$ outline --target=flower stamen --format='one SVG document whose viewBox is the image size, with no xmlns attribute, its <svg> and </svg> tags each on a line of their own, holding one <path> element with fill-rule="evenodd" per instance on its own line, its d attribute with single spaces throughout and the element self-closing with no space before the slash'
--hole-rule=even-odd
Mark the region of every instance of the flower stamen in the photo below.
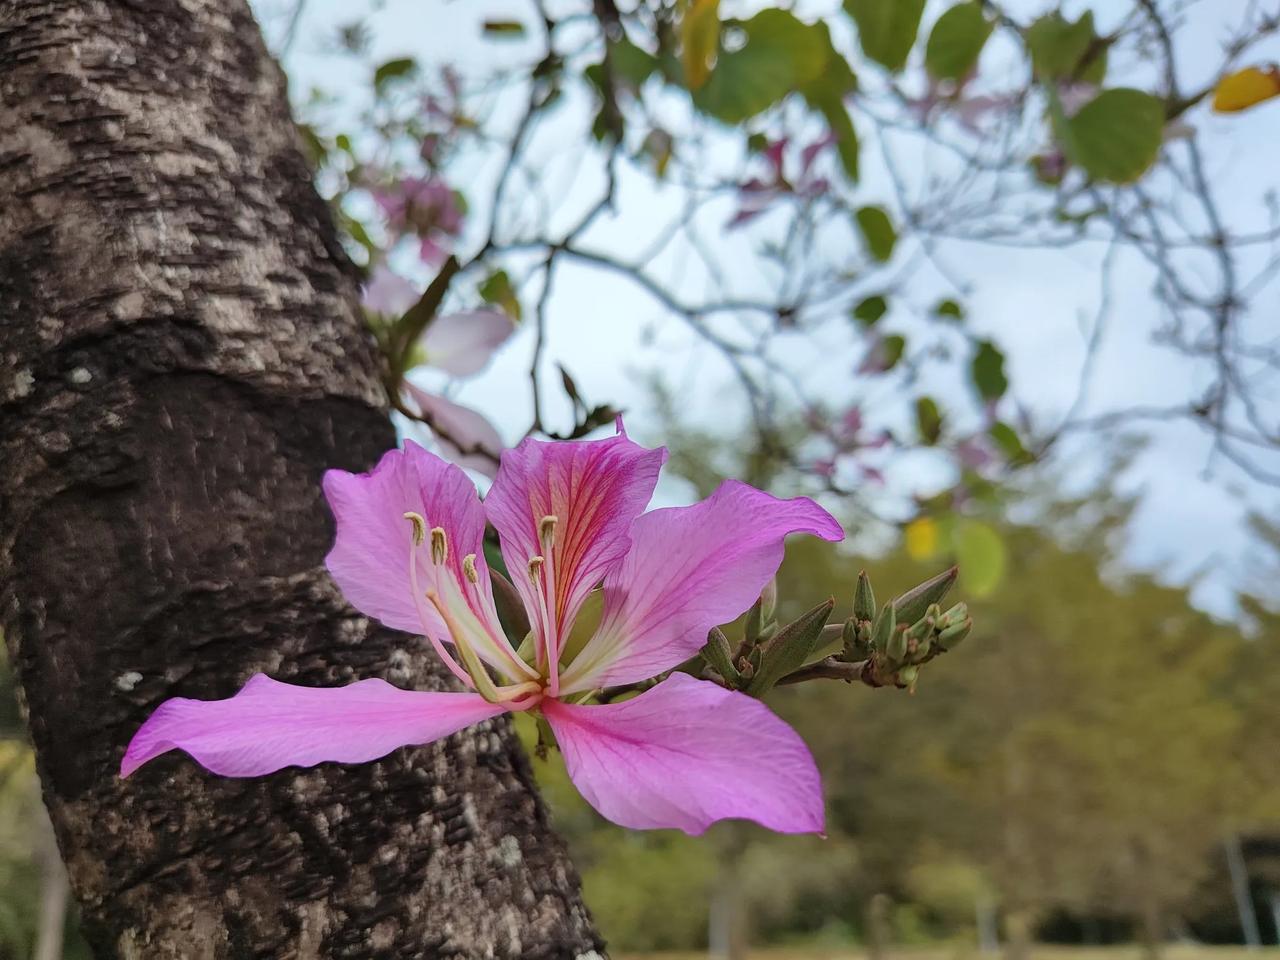
<svg viewBox="0 0 1280 960">
<path fill-rule="evenodd" d="M 476 585 L 479 581 L 478 572 L 476 566 L 476 554 L 467 554 L 463 560 L 463 571 L 466 578 L 471 584 Z"/>
<path fill-rule="evenodd" d="M 538 531 L 539 541 L 544 555 L 550 555 L 554 547 L 555 539 L 555 533 L 559 518 L 554 515 L 547 515 L 540 520 Z"/>
<path fill-rule="evenodd" d="M 431 529 L 431 552 L 433 564 L 440 565 L 446 563 L 448 556 L 448 538 L 444 528 L 436 526 Z"/>
<path fill-rule="evenodd" d="M 428 590 L 425 597 L 436 609 L 444 623 L 462 660 L 467 673 L 471 678 L 475 690 L 489 703 L 500 703 L 503 699 L 481 660 L 466 638 L 465 633 L 455 618 L 434 590 Z"/>
<path fill-rule="evenodd" d="M 423 594 L 419 586 L 417 550 L 424 540 L 425 522 L 421 516 L 415 513 L 409 512 L 404 515 L 414 524 L 414 542 L 410 545 L 408 558 L 410 585 L 415 607 L 423 632 L 441 659 L 455 676 L 465 684 L 473 686 L 467 671 L 463 670 L 449 653 L 429 625 L 422 599 Z"/>
<path fill-rule="evenodd" d="M 419 546 L 425 541 L 426 521 L 420 514 L 412 511 L 406 511 L 403 515 L 404 519 L 409 520 L 412 525 L 412 532 L 413 542 L 415 546 Z"/>
</svg>

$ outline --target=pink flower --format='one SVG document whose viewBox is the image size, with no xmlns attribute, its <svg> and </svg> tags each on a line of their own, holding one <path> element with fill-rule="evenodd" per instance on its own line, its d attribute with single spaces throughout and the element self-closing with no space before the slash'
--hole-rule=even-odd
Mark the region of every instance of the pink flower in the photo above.
<svg viewBox="0 0 1280 960">
<path fill-rule="evenodd" d="M 371 313 L 392 317 L 402 316 L 421 298 L 421 293 L 412 282 L 396 273 L 382 264 L 378 264 L 372 271 L 369 279 L 362 292 L 362 306 Z"/>
<path fill-rule="evenodd" d="M 409 233 L 415 234 L 420 239 L 420 258 L 430 265 L 439 265 L 445 258 L 445 250 L 441 243 L 442 238 L 456 238 L 462 230 L 463 210 L 453 190 L 437 177 L 427 177 L 406 177 L 386 187 L 372 190 L 373 197 L 383 214 L 389 230 L 398 236 Z"/>
<path fill-rule="evenodd" d="M 498 431 L 484 415 L 477 411 L 425 390 L 406 380 L 402 384 L 403 393 L 417 410 L 420 417 L 433 431 L 437 443 L 446 459 L 467 469 L 473 470 L 492 479 L 496 476 L 498 461 L 504 446 Z"/>
<path fill-rule="evenodd" d="M 403 745 L 426 743 L 505 712 L 536 711 L 550 723 L 579 792 L 606 818 L 631 828 L 677 828 L 696 835 L 721 818 L 748 818 L 782 833 L 821 832 L 824 821 L 820 777 L 801 738 L 757 699 L 678 672 L 631 700 L 591 705 L 593 693 L 659 676 L 699 652 L 711 627 L 729 621 L 750 605 L 780 565 L 785 536 L 799 531 L 839 541 L 843 530 L 827 512 L 808 499 L 780 500 L 737 481 L 727 481 L 699 505 L 644 512 L 667 452 L 636 446 L 621 432 L 607 440 L 551 443 L 529 440 L 504 453 L 496 481 L 483 505 L 465 474 L 413 444 L 391 452 L 367 475 L 330 470 L 323 485 L 337 521 L 337 536 L 326 565 L 352 605 L 390 627 L 424 635 L 468 692 L 406 692 L 374 678 L 331 689 L 303 688 L 256 676 L 229 700 L 205 701 L 177 698 L 163 703 L 135 735 L 122 761 L 122 776 L 171 749 L 182 749 L 215 774 L 257 776 L 291 765 L 372 761 Z M 520 655 L 499 627 L 483 546 L 486 520 L 498 530 L 503 557 L 534 625 Z M 594 635 L 581 649 L 566 655 L 566 641 L 585 600 L 603 583 L 603 614 Z"/>
<path fill-rule="evenodd" d="M 429 324 L 420 341 L 420 345 L 425 354 L 425 364 L 442 370 L 456 377 L 466 377 L 477 373 L 485 367 L 494 353 L 513 333 L 515 327 L 506 312 L 493 308 L 483 308 L 477 310 L 441 315 Z"/>
<path fill-rule="evenodd" d="M 494 309 L 484 309 L 438 316 L 429 325 L 417 344 L 423 355 L 422 365 L 437 368 L 455 377 L 464 377 L 479 373 L 515 329 L 507 313 Z M 481 413 L 429 392 L 406 380 L 400 385 L 407 407 L 415 408 L 423 421 L 433 428 L 440 447 L 453 462 L 493 478 L 503 445 L 497 430 Z M 363 306 L 370 312 L 393 316 L 403 315 L 421 296 L 414 284 L 380 264 L 373 271 L 363 293 Z"/>
</svg>

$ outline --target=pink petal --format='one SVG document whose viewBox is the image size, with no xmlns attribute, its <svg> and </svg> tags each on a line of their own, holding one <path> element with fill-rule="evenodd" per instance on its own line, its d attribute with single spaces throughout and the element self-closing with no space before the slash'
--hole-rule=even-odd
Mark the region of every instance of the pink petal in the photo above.
<svg viewBox="0 0 1280 960">
<path fill-rule="evenodd" d="M 434 590 L 440 596 L 481 658 L 512 676 L 532 672 L 515 657 L 499 626 L 483 551 L 484 511 L 473 483 L 461 469 L 440 459 L 409 440 L 403 450 L 390 450 L 370 473 L 357 475 L 334 469 L 325 473 L 324 489 L 337 523 L 336 539 L 325 563 L 347 600 L 362 612 L 393 628 L 428 636 L 437 646 L 454 640 L 435 607 L 423 600 L 426 589 Z M 439 566 L 432 562 L 430 543 L 413 548 L 412 524 L 403 516 L 410 511 L 425 518 L 427 528 L 442 527 L 448 542 L 447 560 Z M 474 554 L 476 583 L 471 584 L 464 570 L 464 557 Z M 414 553 L 419 591 L 415 596 L 409 564 L 411 549 Z"/>
<path fill-rule="evenodd" d="M 477 694 L 404 691 L 380 679 L 368 679 L 337 688 L 311 688 L 282 683 L 260 674 L 253 677 L 233 698 L 211 701 L 177 698 L 162 703 L 135 734 L 121 762 L 121 776 L 126 777 L 149 760 L 173 749 L 182 749 L 213 774 L 242 777 L 263 775 L 288 766 L 310 766 L 327 761 L 354 763 L 372 761 L 404 745 L 429 743 L 502 712 L 504 707 L 487 703 Z"/>
<path fill-rule="evenodd" d="M 507 314 L 494 308 L 439 316 L 429 324 L 421 340 L 421 345 L 426 354 L 426 364 L 458 377 L 473 375 L 483 369 L 494 353 L 513 334 L 514 326 Z"/>
<path fill-rule="evenodd" d="M 434 268 L 441 267 L 447 256 L 447 249 L 429 235 L 425 235 L 420 238 L 419 247 L 419 259 L 424 263 Z"/>
<path fill-rule="evenodd" d="M 422 389 L 405 380 L 403 388 L 427 423 L 434 428 L 435 438 L 445 458 L 467 469 L 472 469 L 492 479 L 496 476 L 499 458 L 504 447 L 501 437 L 492 423 L 479 412 Z"/>
<path fill-rule="evenodd" d="M 549 699 L 541 705 L 562 751 L 570 778 L 587 801 L 608 820 L 633 829 L 676 828 L 695 836 L 720 819 L 745 818 L 782 833 L 823 832 L 824 817 L 821 781 L 814 760 L 799 735 L 758 700 L 678 672 L 639 697 L 611 705 L 573 706 Z"/>
<path fill-rule="evenodd" d="M 374 268 L 368 283 L 364 288 L 362 301 L 364 308 L 373 313 L 394 316 L 402 315 L 419 300 L 420 294 L 418 290 L 411 282 L 395 273 L 382 264 Z"/>
<path fill-rule="evenodd" d="M 622 434 L 598 441 L 546 442 L 528 439 L 502 455 L 500 469 L 485 503 L 487 516 L 499 533 L 504 560 L 530 611 L 538 611 L 542 607 L 540 590 L 527 574 L 530 559 L 546 552 L 539 539 L 539 523 L 545 516 L 557 517 L 554 545 L 544 570 L 543 584 L 550 583 L 554 594 L 550 624 L 535 616 L 543 637 L 550 636 L 556 645 L 568 630 L 587 596 L 628 550 L 630 524 L 648 505 L 667 454 L 665 448 L 650 450 L 636 444 Z"/>
<path fill-rule="evenodd" d="M 562 694 L 633 682 L 652 677 L 694 655 L 705 643 L 709 628 L 729 621 L 748 609 L 782 562 L 786 535 L 806 532 L 835 542 L 844 538 L 842 528 L 828 512 L 807 498 L 781 500 L 743 483 L 727 480 L 706 500 L 690 507 L 659 509 L 637 519 L 630 530 L 633 544 L 622 563 L 612 569 L 604 580 L 605 606 L 600 629 L 564 673 Z"/>
</svg>

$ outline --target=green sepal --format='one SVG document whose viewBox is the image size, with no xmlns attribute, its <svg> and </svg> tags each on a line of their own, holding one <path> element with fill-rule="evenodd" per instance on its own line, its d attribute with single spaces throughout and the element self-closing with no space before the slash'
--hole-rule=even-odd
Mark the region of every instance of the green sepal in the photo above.
<svg viewBox="0 0 1280 960">
<path fill-rule="evenodd" d="M 531 625 L 523 602 L 515 587 L 507 577 L 491 567 L 490 574 L 496 610 L 501 625 L 509 638 L 524 638 L 530 633 Z"/>
<path fill-rule="evenodd" d="M 759 667 L 746 689 L 749 695 L 757 697 L 763 696 L 785 676 L 803 666 L 809 658 L 834 607 L 834 599 L 829 599 L 804 614 L 795 621 L 779 629 L 777 633 L 770 641 L 758 648 L 761 656 Z"/>
<path fill-rule="evenodd" d="M 891 603 L 881 608 L 872 626 L 870 642 L 873 649 L 881 652 L 885 651 L 896 626 L 896 612 L 895 605 Z"/>
<path fill-rule="evenodd" d="M 958 568 L 954 566 L 910 590 L 895 599 L 891 605 L 895 611 L 899 622 L 911 624 L 923 617 L 930 606 L 939 603 L 956 581 L 958 574 Z"/>
</svg>

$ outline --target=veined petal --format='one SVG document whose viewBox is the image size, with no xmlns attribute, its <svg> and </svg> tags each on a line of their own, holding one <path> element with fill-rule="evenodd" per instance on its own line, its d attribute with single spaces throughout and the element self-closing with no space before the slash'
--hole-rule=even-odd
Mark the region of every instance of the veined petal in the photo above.
<svg viewBox="0 0 1280 960">
<path fill-rule="evenodd" d="M 422 415 L 435 430 L 436 441 L 445 457 L 462 467 L 474 470 L 491 478 L 496 475 L 499 457 L 504 447 L 501 437 L 490 421 L 477 411 L 422 389 L 406 380 L 401 386 Z"/>
<path fill-rule="evenodd" d="M 508 314 L 496 309 L 482 309 L 439 316 L 429 324 L 420 342 L 426 356 L 426 363 L 457 377 L 471 376 L 484 368 L 493 354 L 513 333 L 514 326 Z"/>
<path fill-rule="evenodd" d="M 612 705 L 576 706 L 545 700 L 541 706 L 562 751 L 570 778 L 587 801 L 608 820 L 633 829 L 674 828 L 696 836 L 720 819 L 745 818 L 782 833 L 823 832 L 824 816 L 821 782 L 814 760 L 798 734 L 757 699 L 678 673 L 638 697 Z"/>
<path fill-rule="evenodd" d="M 404 449 L 388 451 L 373 471 L 360 475 L 332 469 L 325 474 L 324 489 L 337 523 L 336 541 L 325 563 L 350 604 L 394 629 L 426 634 L 436 644 L 454 641 L 449 629 L 424 594 L 430 589 L 440 597 L 481 658 L 511 676 L 533 674 L 516 656 L 502 635 L 493 602 L 488 567 L 483 561 L 484 511 L 473 483 L 462 470 L 407 440 Z M 440 528 L 447 548 L 442 563 L 434 562 L 430 540 L 415 548 L 412 523 L 404 517 L 407 511 L 424 517 L 427 530 Z M 466 568 L 466 556 L 474 555 L 470 568 L 474 583 Z M 417 570 L 411 574 L 410 555 Z"/>
<path fill-rule="evenodd" d="M 487 516 L 499 533 L 505 563 L 543 637 L 550 633 L 557 644 L 567 632 L 587 595 L 621 559 L 629 547 L 628 529 L 650 500 L 666 455 L 665 448 L 647 450 L 621 434 L 600 441 L 546 442 L 528 439 L 502 455 L 500 469 L 485 503 Z M 539 587 L 528 574 L 530 559 L 546 555 Z M 539 531 L 547 517 L 555 517 L 551 549 L 548 553 Z"/>
<path fill-rule="evenodd" d="M 173 749 L 181 749 L 214 774 L 242 777 L 263 775 L 288 766 L 309 766 L 328 761 L 356 763 L 372 761 L 404 745 L 429 743 L 504 711 L 503 706 L 487 703 L 478 694 L 403 691 L 380 679 L 368 679 L 337 688 L 311 688 L 278 682 L 259 673 L 232 698 L 210 701 L 174 697 L 160 705 L 133 737 L 121 763 L 121 776 L 126 777 L 151 759 Z"/>
<path fill-rule="evenodd" d="M 709 498 L 693 506 L 655 510 L 636 519 L 631 530 L 632 545 L 624 560 L 609 573 L 604 582 L 604 612 L 599 630 L 564 672 L 560 693 L 569 693 L 644 680 L 689 658 L 704 646 L 709 628 L 732 620 L 751 605 L 782 562 L 786 535 L 805 532 L 833 541 L 843 539 L 843 529 L 828 512 L 807 498 L 782 500 L 732 479 L 722 484 Z"/>
</svg>

